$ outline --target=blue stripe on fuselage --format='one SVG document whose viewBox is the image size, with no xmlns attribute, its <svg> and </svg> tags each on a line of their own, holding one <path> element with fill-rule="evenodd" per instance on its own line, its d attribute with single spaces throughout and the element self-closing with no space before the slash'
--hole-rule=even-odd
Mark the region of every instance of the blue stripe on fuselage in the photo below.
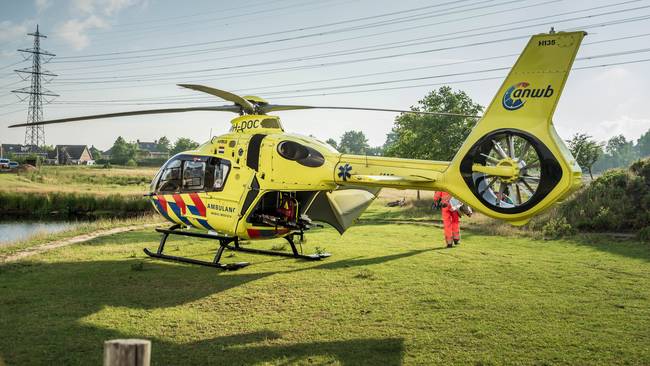
<svg viewBox="0 0 650 366">
<path fill-rule="evenodd" d="M 171 209 L 178 218 L 184 223 L 189 226 L 193 226 L 192 225 L 188 219 L 181 214 L 181 211 L 178 205 L 174 202 L 169 201 L 168 204 Z"/>
<path fill-rule="evenodd" d="M 196 206 L 190 205 L 186 205 L 192 215 L 201 216 L 199 211 Z"/>
<path fill-rule="evenodd" d="M 158 200 L 159 199 L 152 199 L 152 200 L 154 204 L 157 209 L 158 213 L 162 215 L 164 218 L 173 223 L 175 223 L 174 221 L 167 213 L 163 208 Z"/>
<path fill-rule="evenodd" d="M 213 230 L 214 232 L 214 228 L 213 228 L 208 224 L 207 220 L 203 219 L 197 219 L 198 222 L 207 229 L 209 230 Z"/>
</svg>

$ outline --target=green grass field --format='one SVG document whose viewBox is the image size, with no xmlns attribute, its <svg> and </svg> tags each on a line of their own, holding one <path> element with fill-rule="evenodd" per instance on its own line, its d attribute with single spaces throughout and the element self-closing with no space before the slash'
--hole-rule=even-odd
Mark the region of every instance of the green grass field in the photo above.
<svg viewBox="0 0 650 366">
<path fill-rule="evenodd" d="M 60 249 L 17 263 L 0 265 L 0 362 L 9 365 L 80 365 L 101 364 L 103 340 L 128 337 L 149 338 L 153 343 L 153 365 L 333 364 L 356 365 L 441 364 L 489 365 L 493 364 L 650 365 L 650 246 L 631 241 L 612 241 L 603 237 L 589 240 L 541 241 L 525 238 L 465 234 L 461 247 L 442 250 L 441 229 L 420 224 L 366 224 L 354 227 L 341 237 L 329 228 L 310 233 L 305 251 L 324 248 L 334 256 L 318 263 L 239 254 L 223 261 L 251 261 L 254 265 L 232 272 L 145 259 L 142 247 L 155 247 L 159 236 L 149 230 L 115 235 Z M 167 246 L 168 253 L 210 259 L 215 245 L 202 241 L 172 238 Z M 268 248 L 279 245 L 279 240 L 255 245 Z"/>
</svg>

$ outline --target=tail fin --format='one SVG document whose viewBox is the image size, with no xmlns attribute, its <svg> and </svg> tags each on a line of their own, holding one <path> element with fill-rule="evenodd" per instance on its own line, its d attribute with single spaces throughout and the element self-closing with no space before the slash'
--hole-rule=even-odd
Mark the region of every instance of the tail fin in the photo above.
<svg viewBox="0 0 650 366">
<path fill-rule="evenodd" d="M 444 174 L 443 185 L 455 196 L 486 214 L 518 224 L 524 224 L 533 216 L 579 187 L 581 179 L 581 171 L 553 127 L 551 119 L 585 32 L 560 32 L 533 36 L 513 67 L 488 108 L 483 118 L 478 122 Z"/>
</svg>

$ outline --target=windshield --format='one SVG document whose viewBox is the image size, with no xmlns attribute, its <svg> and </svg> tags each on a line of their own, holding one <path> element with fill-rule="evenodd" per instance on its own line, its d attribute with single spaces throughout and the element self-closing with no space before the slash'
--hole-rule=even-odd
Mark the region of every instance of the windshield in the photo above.
<svg viewBox="0 0 650 366">
<path fill-rule="evenodd" d="M 152 192 L 174 193 L 187 192 L 212 191 L 219 191 L 224 189 L 230 168 L 230 161 L 213 157 L 185 155 L 180 155 L 173 158 L 166 163 L 155 176 L 152 182 L 151 187 Z"/>
</svg>

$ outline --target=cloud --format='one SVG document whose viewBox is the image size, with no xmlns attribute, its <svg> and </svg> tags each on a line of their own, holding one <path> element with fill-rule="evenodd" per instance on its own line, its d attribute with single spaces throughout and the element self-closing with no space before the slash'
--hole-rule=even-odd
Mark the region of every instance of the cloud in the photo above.
<svg viewBox="0 0 650 366">
<path fill-rule="evenodd" d="M 586 133 L 601 141 L 606 141 L 613 136 L 621 134 L 628 139 L 636 139 L 650 127 L 650 114 L 647 108 L 647 102 L 650 91 L 650 76 L 645 70 L 648 66 L 638 65 L 626 65 L 604 69 L 594 69 L 573 73 L 561 100 L 554 120 L 556 128 L 563 138 L 568 138 L 575 133 Z"/>
<path fill-rule="evenodd" d="M 94 0 L 74 0 L 72 3 L 72 9 L 83 14 L 93 14 L 95 10 L 95 5 L 96 1 Z"/>
<path fill-rule="evenodd" d="M 89 45 L 90 41 L 86 31 L 90 29 L 100 29 L 108 27 L 108 23 L 101 18 L 94 15 L 90 15 L 84 20 L 73 19 L 66 22 L 58 28 L 57 34 L 74 48 L 77 50 L 81 50 Z"/>
<path fill-rule="evenodd" d="M 641 135 L 647 131 L 650 125 L 650 119 L 638 118 L 634 118 L 624 115 L 614 120 L 606 120 L 602 122 L 600 127 L 610 136 L 615 136 L 621 134 L 629 139 L 636 140 Z"/>
<path fill-rule="evenodd" d="M 52 4 L 51 0 L 35 0 L 35 4 L 37 11 L 39 14 L 41 13 L 51 6 Z"/>
<path fill-rule="evenodd" d="M 73 0 L 72 5 L 73 10 L 82 14 L 100 16 L 98 15 L 112 16 L 124 9 L 146 1 L 141 0 Z"/>
<path fill-rule="evenodd" d="M 106 15 L 112 15 L 122 10 L 122 9 L 130 7 L 139 3 L 139 0 L 106 0 L 103 10 Z"/>
<path fill-rule="evenodd" d="M 28 22 L 26 21 L 20 24 L 11 22 L 13 21 L 0 21 L 0 41 L 11 41 L 15 40 L 19 38 L 25 37 L 28 32 Z"/>
<path fill-rule="evenodd" d="M 8 58 L 15 57 L 17 53 L 17 52 L 12 50 L 0 50 L 0 58 Z"/>
<path fill-rule="evenodd" d="M 110 18 L 115 16 L 122 10 L 132 6 L 140 4 L 145 5 L 147 0 L 72 0 L 71 5 L 72 11 L 78 15 L 74 18 L 69 20 L 59 26 L 56 33 L 65 41 L 77 50 L 85 49 L 90 43 L 90 38 L 87 32 L 94 29 L 103 29 L 110 28 Z M 35 0 L 38 1 L 51 1 L 49 0 Z"/>
</svg>

